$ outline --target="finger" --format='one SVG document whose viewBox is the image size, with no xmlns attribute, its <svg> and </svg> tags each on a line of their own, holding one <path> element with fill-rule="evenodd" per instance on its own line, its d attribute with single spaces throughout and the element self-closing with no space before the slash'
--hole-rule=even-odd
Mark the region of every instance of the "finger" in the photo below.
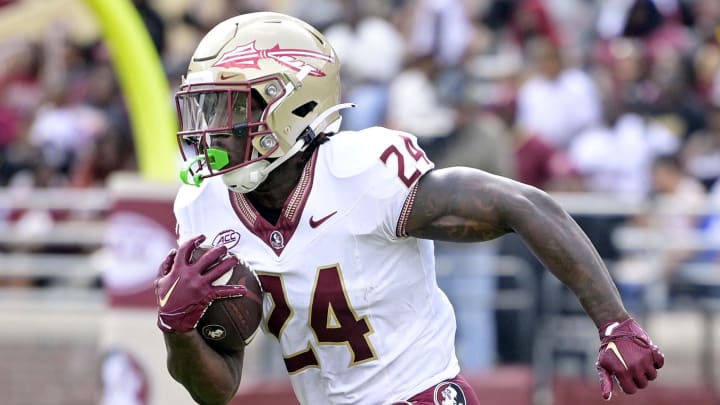
<svg viewBox="0 0 720 405">
<path fill-rule="evenodd" d="M 664 356 L 657 346 L 653 346 L 652 351 L 654 366 L 657 369 L 662 368 L 664 364 Z"/>
<path fill-rule="evenodd" d="M 197 246 L 198 246 L 206 239 L 205 235 L 200 234 L 184 242 L 179 246 L 178 250 L 178 254 L 186 263 L 190 262 L 192 254 Z"/>
<path fill-rule="evenodd" d="M 606 369 L 600 366 L 597 366 L 597 370 L 599 375 L 600 381 L 600 386 L 601 392 L 603 399 L 607 400 L 611 399 L 613 387 L 613 382 L 609 373 Z"/>
<path fill-rule="evenodd" d="M 233 297 L 244 296 L 247 294 L 247 288 L 243 285 L 221 285 L 213 288 L 213 294 L 216 299 Z"/>
<path fill-rule="evenodd" d="M 645 377 L 650 381 L 655 380 L 658 374 L 656 369 L 654 368 L 650 368 L 645 371 Z"/>
<path fill-rule="evenodd" d="M 631 376 L 628 371 L 615 375 L 620 386 L 624 393 L 629 394 L 633 394 L 637 391 L 637 387 Z"/>
<path fill-rule="evenodd" d="M 160 265 L 159 268 L 159 276 L 164 276 L 168 274 L 171 270 L 177 253 L 177 249 L 171 249 Z"/>
<path fill-rule="evenodd" d="M 642 389 L 647 387 L 649 383 L 645 373 L 641 373 L 634 376 L 633 377 L 633 381 L 635 385 L 637 388 Z"/>
<path fill-rule="evenodd" d="M 233 269 L 240 261 L 235 257 L 228 257 L 213 265 L 207 269 L 204 276 L 212 280 L 213 282 L 225 274 Z"/>
<path fill-rule="evenodd" d="M 196 260 L 195 265 L 196 266 L 201 269 L 200 273 L 205 273 L 212 266 L 216 263 L 219 263 L 221 258 L 227 254 L 227 248 L 224 246 L 219 246 L 217 247 L 213 247 L 205 252 Z"/>
</svg>

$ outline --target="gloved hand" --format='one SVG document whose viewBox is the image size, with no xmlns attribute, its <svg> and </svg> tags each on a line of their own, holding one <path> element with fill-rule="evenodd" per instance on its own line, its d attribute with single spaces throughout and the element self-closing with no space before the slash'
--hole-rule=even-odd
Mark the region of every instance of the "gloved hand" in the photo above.
<svg viewBox="0 0 720 405">
<path fill-rule="evenodd" d="M 242 296 L 246 293 L 246 288 L 241 285 L 211 285 L 214 281 L 238 264 L 239 259 L 232 255 L 227 255 L 227 248 L 223 246 L 211 248 L 193 262 L 190 261 L 194 250 L 205 240 L 205 236 L 201 235 L 189 240 L 180 245 L 177 251 L 172 250 L 161 264 L 158 277 L 155 281 L 155 290 L 158 306 L 158 327 L 165 332 L 187 332 L 193 330 L 213 299 Z"/>
<path fill-rule="evenodd" d="M 611 399 L 614 383 L 618 383 L 625 394 L 632 394 L 648 385 L 648 381 L 656 379 L 657 370 L 664 365 L 664 356 L 646 333 L 634 319 L 630 318 L 621 322 L 608 322 L 599 329 L 601 344 L 596 366 L 600 379 L 600 386 L 603 398 L 607 400 Z"/>
</svg>

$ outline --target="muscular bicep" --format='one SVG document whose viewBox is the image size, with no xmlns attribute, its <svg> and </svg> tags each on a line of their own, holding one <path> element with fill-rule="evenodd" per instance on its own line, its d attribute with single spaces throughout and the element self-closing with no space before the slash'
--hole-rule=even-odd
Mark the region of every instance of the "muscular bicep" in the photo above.
<svg viewBox="0 0 720 405">
<path fill-rule="evenodd" d="M 529 187 L 509 179 L 493 175 L 479 170 L 467 168 L 449 168 L 429 172 L 421 178 L 406 228 L 407 235 L 420 238 L 450 241 L 466 242 L 490 240 L 513 231 L 510 212 L 515 217 L 523 215 L 523 194 Z"/>
</svg>

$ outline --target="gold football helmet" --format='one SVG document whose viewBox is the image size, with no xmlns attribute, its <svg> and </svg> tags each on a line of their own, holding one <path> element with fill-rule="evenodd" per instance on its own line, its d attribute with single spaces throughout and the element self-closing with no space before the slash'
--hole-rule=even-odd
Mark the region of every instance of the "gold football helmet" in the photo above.
<svg viewBox="0 0 720 405">
<path fill-rule="evenodd" d="M 176 104 L 180 125 L 178 140 L 185 164 L 180 176 L 185 183 L 198 185 L 207 177 L 221 175 L 226 185 L 232 190 L 243 193 L 253 191 L 272 170 L 304 148 L 320 133 L 331 133 L 339 130 L 340 120 L 339 110 L 352 104 L 339 104 L 340 94 L 339 62 L 335 51 L 322 34 L 310 25 L 296 18 L 279 13 L 259 12 L 233 17 L 218 24 L 205 35 L 194 52 L 187 73 L 176 95 Z M 244 151 L 228 151 L 211 147 L 212 136 L 231 136 L 244 138 Z"/>
</svg>

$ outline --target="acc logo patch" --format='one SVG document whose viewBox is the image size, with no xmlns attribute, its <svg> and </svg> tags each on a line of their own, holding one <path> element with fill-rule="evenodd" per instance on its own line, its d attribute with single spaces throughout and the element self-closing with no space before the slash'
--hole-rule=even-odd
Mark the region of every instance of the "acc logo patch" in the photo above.
<svg viewBox="0 0 720 405">
<path fill-rule="evenodd" d="M 224 327 L 220 325 L 207 325 L 201 329 L 202 335 L 211 340 L 221 340 L 225 338 L 227 334 Z"/>
<path fill-rule="evenodd" d="M 231 229 L 228 229 L 217 234 L 217 236 L 213 239 L 212 246 L 221 246 L 223 245 L 230 249 L 236 246 L 239 242 L 241 235 L 237 232 Z"/>
<path fill-rule="evenodd" d="M 436 385 L 434 392 L 434 401 L 435 405 L 466 405 L 466 400 L 463 389 L 457 384 L 453 382 L 444 382 Z"/>
</svg>

